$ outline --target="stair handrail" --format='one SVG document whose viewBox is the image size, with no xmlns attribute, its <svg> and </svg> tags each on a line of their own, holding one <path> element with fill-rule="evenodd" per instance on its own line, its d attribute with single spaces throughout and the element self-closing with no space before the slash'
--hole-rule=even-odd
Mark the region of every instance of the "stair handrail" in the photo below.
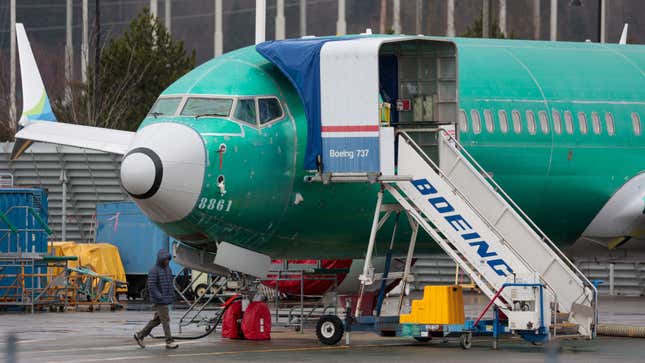
<svg viewBox="0 0 645 363">
<path fill-rule="evenodd" d="M 499 237 L 501 243 L 514 253 L 519 260 L 527 266 L 531 266 L 528 262 L 504 237 L 492 223 L 483 215 L 479 211 L 465 194 L 462 193 L 459 189 L 441 169 L 416 143 L 405 131 L 399 131 L 398 134 L 402 136 L 408 143 L 426 162 L 430 167 L 434 169 L 436 173 L 440 175 L 447 184 L 452 188 L 453 192 L 457 193 L 471 209 L 493 233 Z M 557 302 L 557 297 L 555 292 L 546 281 L 544 281 L 545 287 L 552 293 Z"/>
<path fill-rule="evenodd" d="M 386 184 L 385 188 L 407 212 L 411 224 L 413 220 L 427 232 L 433 240 L 441 245 L 440 241 L 446 239 L 441 237 L 438 229 L 433 228 L 433 222 L 423 215 L 422 211 L 413 205 L 413 203 L 404 197 L 405 193 L 401 193 L 395 184 Z M 466 272 L 473 275 L 469 277 L 478 284 L 481 290 L 488 296 L 488 290 L 491 298 L 495 293 L 495 287 L 487 280 L 482 278 L 474 266 L 471 268 L 470 263 L 466 260 L 464 265 L 461 266 Z M 458 254 L 450 248 L 444 250 L 449 257 L 450 255 L 455 263 L 460 264 L 460 262 Z M 482 280 L 482 285 L 477 281 L 478 277 Z M 511 309 L 513 307 L 508 303 L 507 308 Z"/>
<path fill-rule="evenodd" d="M 593 294 L 591 298 L 595 300 L 597 293 L 597 289 L 579 269 L 535 223 L 514 201 L 504 190 L 485 170 L 467 150 L 445 129 L 439 128 L 439 134 L 446 139 L 448 145 L 466 157 L 468 162 L 475 168 L 479 175 L 484 181 L 488 181 L 493 187 L 495 192 L 501 195 L 507 203 L 509 203 L 513 208 L 541 239 L 544 242 L 549 246 L 551 250 L 557 254 L 560 258 L 581 280 L 586 287 L 590 289 Z M 590 303 L 593 304 L 594 311 L 597 309 L 596 302 L 592 300 Z"/>
</svg>

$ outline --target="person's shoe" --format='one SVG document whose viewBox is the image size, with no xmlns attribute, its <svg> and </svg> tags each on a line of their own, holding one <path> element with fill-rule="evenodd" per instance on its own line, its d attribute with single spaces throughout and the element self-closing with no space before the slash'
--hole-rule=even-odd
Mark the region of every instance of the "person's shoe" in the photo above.
<svg viewBox="0 0 645 363">
<path fill-rule="evenodd" d="M 143 342 L 143 338 L 138 335 L 140 334 L 136 333 L 134 335 L 135 342 L 136 341 L 140 348 L 145 348 L 145 346 Z"/>
<path fill-rule="evenodd" d="M 177 343 L 173 342 L 167 342 L 166 345 L 166 349 L 176 349 L 180 346 Z"/>
</svg>

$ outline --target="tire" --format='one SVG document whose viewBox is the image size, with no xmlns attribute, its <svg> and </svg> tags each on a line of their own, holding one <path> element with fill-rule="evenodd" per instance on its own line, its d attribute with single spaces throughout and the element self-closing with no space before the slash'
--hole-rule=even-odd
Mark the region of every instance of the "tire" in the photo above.
<svg viewBox="0 0 645 363">
<path fill-rule="evenodd" d="M 321 317 L 318 321 L 316 325 L 316 336 L 320 342 L 326 345 L 334 345 L 338 343 L 341 339 L 344 333 L 344 325 L 340 318 L 334 315 L 326 315 Z"/>
<path fill-rule="evenodd" d="M 197 300 L 201 300 L 208 292 L 208 285 L 206 284 L 199 284 L 199 285 L 195 287 L 194 294 L 195 299 Z"/>
<path fill-rule="evenodd" d="M 472 334 L 470 333 L 463 333 L 460 337 L 460 344 L 462 348 L 467 350 L 471 348 L 472 344 Z"/>
<path fill-rule="evenodd" d="M 431 337 L 414 337 L 415 340 L 419 342 L 426 343 L 426 342 L 430 342 L 432 339 Z"/>
</svg>

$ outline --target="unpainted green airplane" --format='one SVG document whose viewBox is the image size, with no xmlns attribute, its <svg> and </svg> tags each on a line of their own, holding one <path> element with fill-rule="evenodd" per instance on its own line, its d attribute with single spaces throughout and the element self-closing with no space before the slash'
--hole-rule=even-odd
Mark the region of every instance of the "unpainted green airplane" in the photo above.
<svg viewBox="0 0 645 363">
<path fill-rule="evenodd" d="M 327 184 L 306 182 L 313 172 L 304 167 L 308 135 L 304 100 L 282 70 L 258 52 L 255 46 L 245 47 L 208 61 L 177 80 L 162 93 L 136 132 L 131 132 L 60 123 L 54 117 L 22 25 L 17 26 L 24 97 L 24 107 L 13 157 L 19 157 L 33 141 L 62 144 L 123 155 L 120 174 L 123 187 L 146 215 L 168 234 L 199 250 L 215 252 L 220 240 L 274 258 L 362 258 L 369 235 L 378 185 L 365 183 Z M 463 145 L 525 211 L 561 247 L 581 239 L 620 251 L 627 250 L 642 233 L 645 217 L 644 137 L 641 123 L 645 113 L 645 46 L 583 43 L 423 37 L 447 43 L 456 51 L 455 78 L 458 99 L 454 102 L 458 138 Z M 424 90 L 422 61 L 415 66 L 420 72 L 405 84 L 405 75 L 399 74 L 398 95 L 391 95 L 393 123 L 428 118 L 424 113 L 439 102 Z M 422 236 L 416 246 L 419 254 L 439 251 L 429 236 Z M 391 236 L 380 232 L 376 253 L 383 254 Z M 402 241 L 410 229 L 401 227 Z M 405 253 L 404 243 L 394 253 Z"/>
</svg>

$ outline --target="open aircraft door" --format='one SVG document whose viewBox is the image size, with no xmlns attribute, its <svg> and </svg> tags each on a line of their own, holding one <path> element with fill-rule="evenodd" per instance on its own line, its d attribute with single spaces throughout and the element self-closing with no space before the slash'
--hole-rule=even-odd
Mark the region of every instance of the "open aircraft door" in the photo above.
<svg viewBox="0 0 645 363">
<path fill-rule="evenodd" d="M 427 144 L 436 145 L 436 130 L 438 126 L 454 130 L 454 123 L 457 119 L 457 76 L 456 47 L 449 41 L 440 41 L 425 37 L 416 36 L 412 37 L 373 37 L 326 43 L 320 51 L 320 95 L 323 173 L 359 173 L 389 175 L 394 175 L 394 127 L 405 129 L 423 146 Z M 391 115 L 384 115 L 383 111 L 389 108 Z"/>
<path fill-rule="evenodd" d="M 454 130 L 454 123 L 457 118 L 457 78 L 456 47 L 449 41 L 439 41 L 426 37 L 415 36 L 411 37 L 374 37 L 327 43 L 322 47 L 320 55 L 320 95 L 323 173 L 359 173 L 389 175 L 394 175 L 394 127 L 407 130 L 422 145 L 429 143 L 436 145 L 436 130 L 438 126 Z M 383 111 L 389 108 L 391 115 L 384 115 Z"/>
<path fill-rule="evenodd" d="M 436 130 L 438 126 L 453 130 L 457 117 L 457 74 L 456 47 L 451 40 L 420 36 L 350 36 L 342 38 L 311 38 L 266 42 L 257 46 L 257 51 L 278 66 L 296 87 L 305 107 L 308 124 L 307 154 L 305 158 L 305 170 L 317 169 L 324 182 L 336 178 L 354 178 L 375 180 L 378 176 L 395 175 L 394 128 L 409 131 L 420 145 L 431 143 L 436 146 Z M 435 135 L 427 134 L 432 129 Z"/>
</svg>

